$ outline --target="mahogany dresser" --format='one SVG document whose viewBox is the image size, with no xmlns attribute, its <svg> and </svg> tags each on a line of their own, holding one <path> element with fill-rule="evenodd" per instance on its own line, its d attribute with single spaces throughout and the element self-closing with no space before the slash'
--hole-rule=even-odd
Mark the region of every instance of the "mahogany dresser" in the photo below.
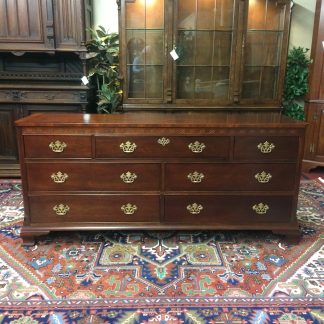
<svg viewBox="0 0 324 324">
<path fill-rule="evenodd" d="M 181 112 L 174 113 L 135 112 L 109 115 L 71 114 L 35 114 L 16 121 L 18 134 L 25 210 L 25 219 L 21 234 L 25 244 L 32 244 L 37 236 L 54 231 L 68 230 L 165 229 L 269 230 L 279 234 L 286 234 L 288 239 L 297 239 L 299 235 L 296 213 L 305 127 L 305 123 L 293 120 L 274 112 L 209 113 Z"/>
</svg>

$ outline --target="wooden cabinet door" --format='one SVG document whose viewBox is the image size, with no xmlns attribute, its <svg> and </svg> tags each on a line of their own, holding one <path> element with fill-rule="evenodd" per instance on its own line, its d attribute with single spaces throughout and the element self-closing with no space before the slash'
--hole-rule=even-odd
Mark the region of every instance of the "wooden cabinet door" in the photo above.
<svg viewBox="0 0 324 324">
<path fill-rule="evenodd" d="M 86 28 L 91 26 L 87 25 L 87 24 L 91 23 L 91 12 L 89 12 L 89 6 L 87 6 L 84 0 L 53 0 L 55 23 L 55 46 L 57 50 L 71 51 L 72 50 L 85 50 L 86 34 Z"/>
<path fill-rule="evenodd" d="M 0 50 L 18 51 L 41 50 L 50 50 L 54 48 L 53 16 L 52 1 L 50 0 L 0 0 Z"/>
<path fill-rule="evenodd" d="M 14 121 L 20 117 L 20 105 L 1 104 L 0 107 L 0 164 L 5 163 L 12 163 L 17 162 L 18 158 L 16 139 L 16 134 L 14 125 Z"/>
<path fill-rule="evenodd" d="M 307 130 L 306 139 L 304 161 L 304 167 L 305 169 L 314 167 L 320 165 L 324 165 L 324 103 L 308 103 L 306 106 L 307 116 L 307 120 L 309 123 Z"/>
</svg>

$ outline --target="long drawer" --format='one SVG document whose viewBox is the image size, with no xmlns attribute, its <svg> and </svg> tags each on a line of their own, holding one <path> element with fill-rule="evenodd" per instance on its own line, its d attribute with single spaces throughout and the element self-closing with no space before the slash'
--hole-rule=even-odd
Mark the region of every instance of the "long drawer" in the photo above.
<svg viewBox="0 0 324 324">
<path fill-rule="evenodd" d="M 212 157 L 212 158 L 224 160 L 229 158 L 230 146 L 230 137 L 215 137 L 183 136 L 160 137 L 148 136 L 127 136 L 123 137 L 117 136 L 95 136 L 95 154 L 97 158 L 175 158 L 179 157 L 192 158 L 199 158 Z"/>
<path fill-rule="evenodd" d="M 43 162 L 39 163 L 33 162 L 26 163 L 28 183 L 28 187 L 30 191 L 85 191 L 89 190 L 98 191 L 155 191 L 160 190 L 161 184 L 161 166 L 157 163 L 141 163 L 137 162 L 131 163 L 126 163 L 120 162 L 116 163 L 92 162 L 79 162 Z"/>
<path fill-rule="evenodd" d="M 79 223 L 84 222 L 116 222 L 120 223 L 127 222 L 159 222 L 160 198 L 158 195 L 88 195 L 38 195 L 29 197 L 31 223 L 59 223 L 64 223 L 75 222 Z"/>
<path fill-rule="evenodd" d="M 165 200 L 165 212 L 164 221 L 168 223 L 209 224 L 248 224 L 252 225 L 258 223 L 288 222 L 291 217 L 293 198 L 292 196 L 276 196 L 258 195 L 254 196 L 242 195 L 186 195 L 166 195 Z"/>
<path fill-rule="evenodd" d="M 221 163 L 167 163 L 165 166 L 165 191 L 200 191 L 204 190 L 209 191 L 252 191 L 293 190 L 295 187 L 296 175 L 296 164 L 292 163 L 282 163 L 278 164 L 262 163 L 257 164 L 247 163 L 233 163 L 229 164 Z"/>
</svg>

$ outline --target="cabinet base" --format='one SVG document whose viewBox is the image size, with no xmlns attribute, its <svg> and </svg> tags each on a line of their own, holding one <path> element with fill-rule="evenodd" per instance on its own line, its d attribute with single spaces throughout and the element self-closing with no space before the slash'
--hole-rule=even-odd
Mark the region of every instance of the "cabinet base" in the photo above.
<svg viewBox="0 0 324 324">
<path fill-rule="evenodd" d="M 18 163 L 1 163 L 0 166 L 0 178 L 7 178 L 11 177 L 15 178 L 17 177 L 21 177 L 20 167 Z"/>
<path fill-rule="evenodd" d="M 302 171 L 305 172 L 309 172 L 311 170 L 321 166 L 323 167 L 324 165 L 324 161 L 317 161 L 307 160 L 303 160 L 302 163 Z"/>
<path fill-rule="evenodd" d="M 108 231 L 135 230 L 174 231 L 179 230 L 194 231 L 205 230 L 209 231 L 246 230 L 263 230 L 272 231 L 273 234 L 284 235 L 283 241 L 289 244 L 298 244 L 301 238 L 301 234 L 299 230 L 298 224 L 292 224 L 273 227 L 264 227 L 253 228 L 245 226 L 223 225 L 207 225 L 203 226 L 178 224 L 169 225 L 161 224 L 143 224 L 140 226 L 131 226 L 126 224 L 104 225 L 100 226 L 96 225 L 88 224 L 87 225 L 69 226 L 63 228 L 57 227 L 38 227 L 24 226 L 21 231 L 21 237 L 23 241 L 22 245 L 30 246 L 35 244 L 38 237 L 49 234 L 52 231 L 80 231 L 85 230 L 102 231 L 106 230 Z"/>
</svg>

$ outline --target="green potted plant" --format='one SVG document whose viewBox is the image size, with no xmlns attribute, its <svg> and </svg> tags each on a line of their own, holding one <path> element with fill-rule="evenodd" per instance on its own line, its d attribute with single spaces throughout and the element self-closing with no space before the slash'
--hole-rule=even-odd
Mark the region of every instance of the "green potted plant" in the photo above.
<svg viewBox="0 0 324 324">
<path fill-rule="evenodd" d="M 283 113 L 286 115 L 299 120 L 303 120 L 305 119 L 303 98 L 307 93 L 309 89 L 308 83 L 309 71 L 309 65 L 311 61 L 307 53 L 309 50 L 305 48 L 299 47 L 294 47 L 288 51 L 288 54 L 283 97 Z"/>
<path fill-rule="evenodd" d="M 86 43 L 88 53 L 87 56 L 89 69 L 88 78 L 91 85 L 95 88 L 96 96 L 96 109 L 98 113 L 113 113 L 117 111 L 120 106 L 122 99 L 122 93 L 119 72 L 119 35 L 113 32 L 109 33 L 104 27 L 100 26 L 97 29 L 89 29 L 91 36 L 91 40 Z"/>
</svg>

